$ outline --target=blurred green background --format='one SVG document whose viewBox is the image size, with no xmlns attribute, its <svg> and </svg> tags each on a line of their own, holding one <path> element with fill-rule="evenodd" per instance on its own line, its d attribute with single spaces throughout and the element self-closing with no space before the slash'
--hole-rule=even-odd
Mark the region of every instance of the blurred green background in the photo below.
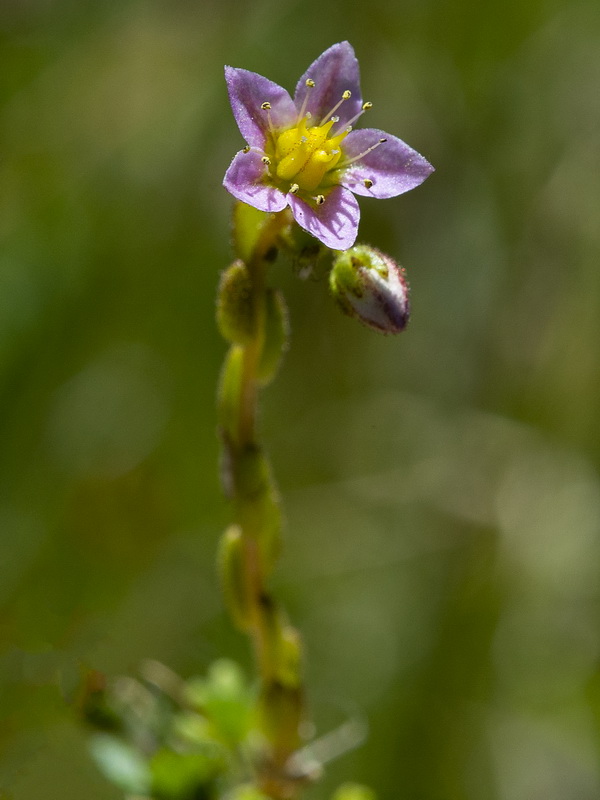
<svg viewBox="0 0 600 800">
<path fill-rule="evenodd" d="M 224 348 L 213 321 L 217 274 L 228 263 L 230 198 L 221 187 L 222 174 L 242 142 L 228 107 L 222 64 L 255 70 L 291 89 L 308 64 L 333 42 L 351 40 L 361 61 L 363 93 L 375 106 L 368 123 L 397 134 L 426 156 L 438 170 L 421 188 L 391 201 L 362 200 L 361 238 L 400 258 L 412 284 L 413 321 L 401 338 L 382 338 L 339 314 L 328 295 L 326 277 L 303 282 L 282 262 L 273 271 L 291 306 L 293 344 L 277 381 L 264 395 L 262 426 L 286 505 L 289 530 L 275 588 L 305 636 L 312 702 L 321 732 L 345 718 L 366 715 L 372 728 L 365 746 L 334 763 L 312 798 L 321 800 L 342 778 L 369 782 L 384 800 L 594 800 L 600 796 L 600 424 L 600 91 L 600 7 L 595 0 L 419 0 L 354 3 L 343 0 L 68 1 L 4 0 L 0 6 L 0 365 L 2 370 L 0 484 L 0 786 L 15 800 L 110 800 L 120 797 L 91 764 L 71 707 L 81 667 L 133 674 L 142 658 L 160 659 L 185 676 L 200 673 L 216 656 L 231 655 L 250 667 L 247 646 L 224 615 L 213 569 L 213 552 L 229 514 L 218 484 L 214 396 Z"/>
</svg>

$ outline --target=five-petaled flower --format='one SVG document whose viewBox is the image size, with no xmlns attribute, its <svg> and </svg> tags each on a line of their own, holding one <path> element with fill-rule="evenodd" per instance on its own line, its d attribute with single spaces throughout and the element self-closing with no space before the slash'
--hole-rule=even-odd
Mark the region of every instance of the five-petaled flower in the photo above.
<svg viewBox="0 0 600 800">
<path fill-rule="evenodd" d="M 235 198 L 266 212 L 279 212 L 289 205 L 297 223 L 331 249 L 344 250 L 352 247 L 356 238 L 360 213 L 355 194 L 379 198 L 393 197 L 416 187 L 428 177 L 434 168 L 422 156 L 398 138 L 372 128 L 353 130 L 353 126 L 360 116 L 373 105 L 361 98 L 358 61 L 349 42 L 341 42 L 330 47 L 312 64 L 298 82 L 293 101 L 285 89 L 258 74 L 242 69 L 226 67 L 225 73 L 232 109 L 240 131 L 248 145 L 234 157 L 224 179 L 224 185 Z"/>
</svg>

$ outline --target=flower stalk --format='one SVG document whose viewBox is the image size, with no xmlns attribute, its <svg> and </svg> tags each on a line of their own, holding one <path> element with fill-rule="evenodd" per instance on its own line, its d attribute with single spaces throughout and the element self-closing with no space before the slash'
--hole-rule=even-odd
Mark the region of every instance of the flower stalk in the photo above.
<svg viewBox="0 0 600 800">
<path fill-rule="evenodd" d="M 239 203 L 234 211 L 234 240 L 239 258 L 222 276 L 217 313 L 221 333 L 232 343 L 222 373 L 218 399 L 220 431 L 223 445 L 223 483 L 234 507 L 234 522 L 223 537 L 220 555 L 220 571 L 225 597 L 234 623 L 251 637 L 260 682 L 259 713 L 261 728 L 267 746 L 257 766 L 257 782 L 263 792 L 276 800 L 293 797 L 297 793 L 298 779 L 286 770 L 287 763 L 301 743 L 299 729 L 305 713 L 299 637 L 270 591 L 268 581 L 280 549 L 281 515 L 279 499 L 269 464 L 259 440 L 257 421 L 259 389 L 273 377 L 285 345 L 286 319 L 282 298 L 267 286 L 268 266 L 276 251 L 280 235 L 291 224 L 288 213 L 263 214 Z"/>
</svg>

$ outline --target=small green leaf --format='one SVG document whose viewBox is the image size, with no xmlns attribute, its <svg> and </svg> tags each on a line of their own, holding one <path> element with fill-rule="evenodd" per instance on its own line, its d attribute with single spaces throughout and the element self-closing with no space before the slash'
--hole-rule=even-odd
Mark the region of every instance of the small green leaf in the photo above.
<svg viewBox="0 0 600 800">
<path fill-rule="evenodd" d="M 91 738 L 89 745 L 92 756 L 101 770 L 107 778 L 127 793 L 143 795 L 147 794 L 150 788 L 151 779 L 148 765 L 142 756 L 128 744 L 112 736 L 104 734 L 98 734 Z"/>
<path fill-rule="evenodd" d="M 246 263 L 250 262 L 265 228 L 271 223 L 271 215 L 246 204 L 239 202 L 234 205 L 233 214 L 233 238 L 236 255 Z"/>
<path fill-rule="evenodd" d="M 226 764 L 221 752 L 214 747 L 211 752 L 210 748 L 204 752 L 178 753 L 165 749 L 158 751 L 152 759 L 150 764 L 152 776 L 152 792 L 162 797 L 175 798 L 189 798 L 198 796 L 198 788 L 211 782 L 219 774 L 224 771 Z"/>
<path fill-rule="evenodd" d="M 200 714 L 192 711 L 184 711 L 174 716 L 173 721 L 173 733 L 186 744 L 194 745 L 198 745 L 213 741 L 210 724 L 206 718 Z"/>
<path fill-rule="evenodd" d="M 238 437 L 237 427 L 239 420 L 239 410 L 241 399 L 241 388 L 243 364 L 243 347 L 233 344 L 226 356 L 221 375 L 218 392 L 218 417 L 220 426 L 231 441 L 235 442 Z"/>
<path fill-rule="evenodd" d="M 247 594 L 244 561 L 243 543 L 241 529 L 236 525 L 232 525 L 225 532 L 221 541 L 218 557 L 218 566 L 221 580 L 221 584 L 226 604 L 237 627 L 242 630 L 247 630 L 250 623 L 250 609 Z"/>
<path fill-rule="evenodd" d="M 217 298 L 217 322 L 221 333 L 224 338 L 233 343 L 246 344 L 256 335 L 256 314 L 253 300 L 252 279 L 246 264 L 242 261 L 238 260 L 222 273 Z"/>
<path fill-rule="evenodd" d="M 236 662 L 229 659 L 222 658 L 217 660 L 210 665 L 208 672 L 208 682 L 213 692 L 221 697 L 245 697 L 247 693 L 247 683 L 244 673 L 240 667 Z"/>
<path fill-rule="evenodd" d="M 280 632 L 277 656 L 277 675 L 280 682 L 285 686 L 291 688 L 299 688 L 302 681 L 301 666 L 302 668 L 302 660 L 301 641 L 298 632 L 291 626 L 285 625 Z"/>
<path fill-rule="evenodd" d="M 271 381 L 275 376 L 283 354 L 287 347 L 289 339 L 289 317 L 286 303 L 282 293 L 278 290 L 268 290 L 265 299 L 265 322 L 264 341 L 258 371 L 259 379 L 264 386 Z"/>
<path fill-rule="evenodd" d="M 211 723 L 211 735 L 230 746 L 234 746 L 245 739 L 250 727 L 252 703 L 253 699 L 240 668 L 236 663 L 225 659 L 220 659 L 211 666 L 207 679 L 196 679 L 187 683 L 186 694 L 189 703 L 202 712 Z"/>
<path fill-rule="evenodd" d="M 345 783 L 339 787 L 332 797 L 332 800 L 376 800 L 376 795 L 374 791 L 368 787 L 357 783 Z"/>
<path fill-rule="evenodd" d="M 256 787 L 250 784 L 245 784 L 237 787 L 228 795 L 228 800 L 269 800 L 271 799 Z"/>
</svg>

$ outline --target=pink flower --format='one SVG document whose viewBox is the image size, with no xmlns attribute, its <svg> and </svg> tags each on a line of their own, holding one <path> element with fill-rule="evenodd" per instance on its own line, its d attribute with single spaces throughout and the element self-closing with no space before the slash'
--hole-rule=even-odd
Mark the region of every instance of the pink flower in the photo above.
<svg viewBox="0 0 600 800">
<path fill-rule="evenodd" d="M 363 113 L 371 108 L 371 103 L 362 103 L 358 63 L 350 43 L 342 42 L 329 47 L 309 68 L 298 82 L 293 101 L 285 89 L 258 74 L 242 69 L 224 67 L 233 114 L 247 146 L 235 156 L 224 178 L 224 185 L 235 198 L 266 212 L 279 212 L 289 205 L 297 223 L 329 248 L 343 250 L 350 248 L 356 240 L 360 211 L 354 194 L 387 199 L 419 186 L 431 173 L 434 168 L 418 153 L 398 138 L 373 128 L 353 130 L 353 125 Z"/>
</svg>

